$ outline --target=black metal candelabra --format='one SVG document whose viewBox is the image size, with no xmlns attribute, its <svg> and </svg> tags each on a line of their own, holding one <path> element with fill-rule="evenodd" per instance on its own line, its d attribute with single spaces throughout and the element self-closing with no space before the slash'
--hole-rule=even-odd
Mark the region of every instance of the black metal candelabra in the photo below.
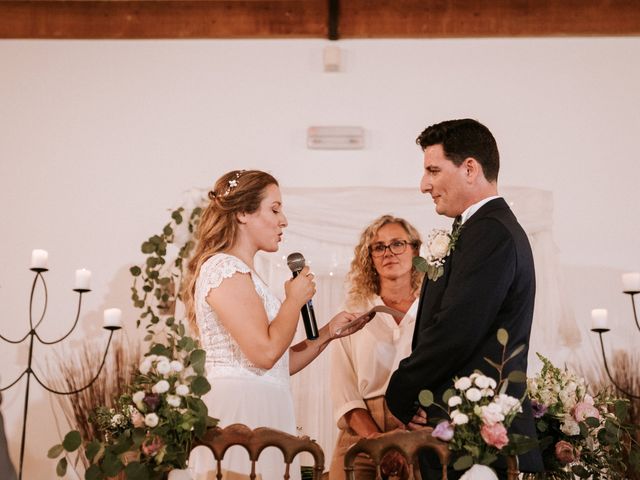
<svg viewBox="0 0 640 480">
<path fill-rule="evenodd" d="M 627 391 L 618 385 L 618 384 L 614 379 L 610 372 L 606 356 L 602 335 L 611 330 L 608 328 L 592 328 L 591 330 L 599 335 L 601 349 L 605 370 L 611 382 L 620 392 L 629 397 L 635 399 L 640 399 L 640 396 Z M 638 318 L 635 302 L 635 297 L 640 291 L 638 290 L 624 290 L 624 293 L 629 295 L 631 300 L 634 319 L 639 332 L 640 330 L 640 325 Z"/>
<path fill-rule="evenodd" d="M 13 388 L 26 374 L 26 382 L 19 463 L 19 480 L 22 479 L 25 448 L 26 432 L 31 376 L 46 390 L 57 395 L 69 395 L 76 394 L 90 387 L 98 378 L 104 366 L 108 351 L 114 332 L 122 327 L 116 326 L 103 326 L 110 331 L 109 337 L 102 361 L 96 374 L 84 387 L 71 391 L 59 391 L 49 387 L 43 382 L 32 368 L 34 347 L 36 338 L 42 345 L 53 345 L 63 341 L 71 334 L 77 325 L 80 315 L 83 294 L 89 292 L 89 288 L 75 288 L 74 291 L 79 293 L 77 311 L 74 323 L 66 334 L 57 340 L 47 341 L 41 338 L 37 331 L 45 316 L 47 307 L 48 297 L 46 283 L 42 274 L 49 270 L 46 268 L 31 268 L 35 275 L 31 290 L 29 306 L 29 330 L 24 337 L 18 340 L 12 340 L 0 335 L 1 339 L 12 344 L 20 344 L 28 339 L 29 343 L 28 359 L 26 368 L 14 381 L 4 387 L 0 387 L 0 392 Z M 40 279 L 44 292 L 44 304 L 42 313 L 38 321 L 34 325 L 33 316 L 33 306 L 34 292 Z"/>
</svg>

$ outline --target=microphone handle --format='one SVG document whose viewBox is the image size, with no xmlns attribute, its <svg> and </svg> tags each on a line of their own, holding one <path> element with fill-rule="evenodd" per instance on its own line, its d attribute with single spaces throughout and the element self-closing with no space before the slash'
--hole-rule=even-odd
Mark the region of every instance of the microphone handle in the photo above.
<svg viewBox="0 0 640 480">
<path fill-rule="evenodd" d="M 310 300 L 302 307 L 301 311 L 307 339 L 312 340 L 317 339 L 319 335 L 318 328 L 316 323 L 312 300 Z"/>
<path fill-rule="evenodd" d="M 318 338 L 319 334 L 314 312 L 312 300 L 310 300 L 301 308 L 301 312 L 306 335 L 308 340 L 314 340 Z M 293 274 L 293 278 L 297 277 L 299 273 L 297 270 L 292 272 Z"/>
</svg>

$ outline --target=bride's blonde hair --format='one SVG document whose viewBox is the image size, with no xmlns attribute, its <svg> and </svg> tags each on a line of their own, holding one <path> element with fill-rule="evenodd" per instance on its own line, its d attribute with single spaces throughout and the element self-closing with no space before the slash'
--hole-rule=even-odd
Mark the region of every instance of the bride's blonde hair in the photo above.
<svg viewBox="0 0 640 480">
<path fill-rule="evenodd" d="M 187 270 L 181 296 L 186 308 L 186 315 L 192 332 L 198 336 L 199 330 L 196 322 L 195 307 L 195 286 L 202 264 L 214 254 L 228 250 L 235 244 L 238 233 L 237 213 L 252 213 L 257 211 L 265 194 L 265 189 L 270 185 L 278 185 L 277 180 L 271 175 L 265 172 L 257 170 L 235 170 L 225 174 L 217 180 L 212 190 L 208 192 L 209 203 L 202 214 L 194 236 L 196 243 L 192 256 L 187 265 Z"/>
<path fill-rule="evenodd" d="M 405 219 L 388 215 L 384 215 L 374 220 L 362 233 L 359 242 L 354 250 L 354 255 L 347 278 L 349 289 L 347 297 L 347 308 L 356 309 L 367 303 L 373 296 L 380 294 L 380 279 L 371 258 L 370 249 L 373 240 L 380 229 L 387 224 L 398 224 L 407 232 L 410 246 L 415 256 L 419 255 L 422 242 L 419 232 Z M 418 292 L 425 274 L 412 267 L 411 278 L 412 292 Z"/>
</svg>

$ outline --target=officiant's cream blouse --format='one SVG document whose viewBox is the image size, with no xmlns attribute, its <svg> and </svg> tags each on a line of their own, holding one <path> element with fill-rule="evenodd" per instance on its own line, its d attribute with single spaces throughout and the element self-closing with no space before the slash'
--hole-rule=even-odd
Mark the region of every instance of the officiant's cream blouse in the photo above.
<svg viewBox="0 0 640 480">
<path fill-rule="evenodd" d="M 379 313 L 361 330 L 352 335 L 341 338 L 332 344 L 331 359 L 332 398 L 334 419 L 339 423 L 346 413 L 355 408 L 367 409 L 364 400 L 384 395 L 391 375 L 397 369 L 399 362 L 410 354 L 412 337 L 417 313 L 418 299 L 416 299 L 398 326 L 395 321 L 389 314 Z M 384 305 L 380 297 L 376 295 L 369 305 L 363 305 L 359 310 L 364 312 L 377 305 Z"/>
</svg>

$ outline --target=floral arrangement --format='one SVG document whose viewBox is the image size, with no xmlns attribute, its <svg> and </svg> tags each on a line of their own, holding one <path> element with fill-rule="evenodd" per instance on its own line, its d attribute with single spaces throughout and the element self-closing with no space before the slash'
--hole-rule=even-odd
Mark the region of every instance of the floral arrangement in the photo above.
<svg viewBox="0 0 640 480">
<path fill-rule="evenodd" d="M 419 256 L 415 257 L 413 262 L 415 267 L 418 271 L 425 272 L 429 280 L 435 281 L 443 275 L 444 271 L 444 264 L 446 259 L 455 248 L 462 226 L 459 226 L 450 232 L 444 229 L 433 229 L 427 238 L 426 247 L 428 254 L 426 259 Z"/>
<path fill-rule="evenodd" d="M 454 379 L 453 388 L 446 391 L 443 396 L 444 407 L 434 402 L 433 395 L 429 390 L 422 390 L 419 399 L 421 404 L 426 407 L 433 405 L 440 407 L 448 414 L 449 420 L 442 420 L 437 424 L 432 433 L 434 437 L 449 443 L 449 448 L 458 457 L 452 466 L 456 470 L 465 470 L 478 465 L 490 466 L 501 455 L 514 455 L 523 453 L 534 447 L 538 443 L 533 439 L 520 435 L 506 433 L 516 415 L 522 412 L 522 399 L 515 398 L 505 393 L 510 382 L 522 383 L 526 381 L 525 373 L 513 370 L 506 378 L 501 377 L 506 363 L 522 352 L 525 346 L 520 346 L 507 356 L 508 332 L 501 328 L 497 333 L 498 342 L 503 346 L 502 364 L 498 364 L 488 359 L 487 362 L 498 371 L 498 381 L 477 371 L 468 376 Z"/>
<path fill-rule="evenodd" d="M 566 370 L 559 369 L 543 356 L 538 354 L 543 364 L 541 372 L 535 377 L 528 381 L 537 430 L 541 443 L 547 478 L 560 479 L 586 478 L 601 479 L 624 478 L 626 470 L 625 457 L 629 460 L 632 469 L 640 471 L 640 454 L 633 434 L 638 428 L 627 423 L 628 419 L 629 400 L 616 397 L 605 390 L 594 396 L 590 395 L 584 379 Z"/>
<path fill-rule="evenodd" d="M 196 341 L 185 334 L 184 324 L 172 324 L 164 343 L 153 343 L 141 362 L 128 392 L 120 396 L 113 407 L 97 407 L 92 416 L 92 420 L 103 438 L 84 439 L 84 452 L 90 464 L 85 474 L 85 480 L 96 480 L 116 476 L 122 472 L 128 480 L 161 479 L 172 469 L 185 467 L 193 440 L 203 436 L 207 427 L 215 426 L 217 421 L 209 416 L 206 406 L 200 397 L 209 391 L 211 387 L 205 376 L 205 352 L 197 347 Z M 83 444 L 80 432 L 72 431 L 67 434 L 62 443 L 51 448 L 48 454 L 49 458 L 56 458 L 65 452 L 73 452 Z M 63 456 L 59 461 L 56 470 L 59 476 L 65 476 L 68 460 Z"/>
</svg>

